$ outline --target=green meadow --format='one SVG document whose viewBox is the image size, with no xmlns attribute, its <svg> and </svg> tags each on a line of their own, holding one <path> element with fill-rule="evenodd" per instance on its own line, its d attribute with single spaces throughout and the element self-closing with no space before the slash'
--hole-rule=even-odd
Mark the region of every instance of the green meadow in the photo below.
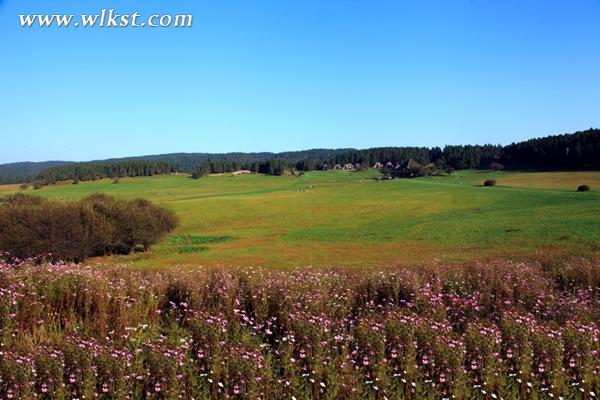
<svg viewBox="0 0 600 400">
<path fill-rule="evenodd" d="M 183 174 L 122 179 L 116 184 L 109 180 L 73 184 L 65 182 L 25 192 L 50 198 L 77 199 L 95 192 L 101 192 L 122 198 L 142 197 L 175 211 L 180 220 L 179 228 L 147 252 L 115 257 L 110 260 L 145 267 L 169 265 L 229 265 L 283 267 L 311 265 L 318 266 L 369 266 L 411 263 L 452 262 L 499 257 L 526 259 L 542 254 L 590 255 L 600 249 L 600 191 L 600 172 L 561 172 L 543 173 L 527 172 L 459 171 L 450 176 L 376 181 L 369 179 L 380 174 L 375 170 L 356 172 L 335 171 L 306 173 L 302 176 L 227 175 L 211 176 L 194 180 Z M 593 187 L 591 192 L 577 193 L 575 187 L 584 183 Z M 0 187 L 0 195 L 20 190 L 16 185 Z M 495 178 L 498 186 L 484 187 L 481 183 L 488 178 Z"/>
</svg>

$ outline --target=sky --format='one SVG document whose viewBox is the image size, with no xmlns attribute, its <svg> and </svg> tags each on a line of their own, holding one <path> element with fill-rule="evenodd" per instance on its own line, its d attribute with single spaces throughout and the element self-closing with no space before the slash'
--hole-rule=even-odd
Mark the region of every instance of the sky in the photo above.
<svg viewBox="0 0 600 400">
<path fill-rule="evenodd" d="M 299 149 L 493 143 L 505 144 L 534 137 L 577 131 L 600 125 L 600 0 L 405 0 L 272 0 L 216 0 L 110 1 L 0 0 L 0 163 L 51 160 L 78 161 L 113 157 L 180 152 L 282 151 Z M 117 14 L 193 14 L 193 28 L 112 28 L 104 29 L 44 28 L 21 28 L 18 15 L 47 13 L 96 14 L 103 8 L 114 8 Z"/>
</svg>

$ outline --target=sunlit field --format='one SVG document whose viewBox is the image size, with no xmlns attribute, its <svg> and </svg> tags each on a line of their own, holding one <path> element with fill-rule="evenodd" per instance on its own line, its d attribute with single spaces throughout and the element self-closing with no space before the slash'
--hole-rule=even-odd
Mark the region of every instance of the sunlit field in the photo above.
<svg viewBox="0 0 600 400">
<path fill-rule="evenodd" d="M 551 254 L 588 255 L 600 249 L 600 191 L 600 172 L 536 173 L 477 171 L 459 171 L 450 176 L 374 181 L 369 178 L 379 175 L 377 171 L 351 172 L 326 172 L 311 172 L 299 177 L 289 176 L 233 175 L 213 176 L 194 180 L 185 175 L 176 175 L 121 179 L 116 185 L 109 180 L 72 184 L 67 182 L 44 187 L 39 190 L 27 189 L 27 193 L 53 198 L 71 199 L 84 197 L 94 192 L 102 192 L 123 198 L 142 197 L 175 211 L 180 219 L 179 228 L 146 253 L 111 258 L 111 261 L 131 263 L 138 266 L 206 265 L 282 267 L 301 266 L 379 266 L 400 263 L 456 262 L 497 257 L 532 259 L 540 251 Z M 585 193 L 576 192 L 577 185 L 588 183 L 593 191 Z M 482 187 L 483 180 L 497 179 L 496 187 Z M 17 186 L 0 187 L 2 193 L 20 190 Z"/>
<path fill-rule="evenodd" d="M 525 174 L 508 174 L 500 179 L 499 184 L 506 186 L 522 187 L 527 188 L 538 188 L 564 190 L 572 190 L 582 184 L 586 184 L 596 188 L 600 188 L 600 172 L 596 171 L 588 171 L 584 172 L 533 172 Z"/>
</svg>

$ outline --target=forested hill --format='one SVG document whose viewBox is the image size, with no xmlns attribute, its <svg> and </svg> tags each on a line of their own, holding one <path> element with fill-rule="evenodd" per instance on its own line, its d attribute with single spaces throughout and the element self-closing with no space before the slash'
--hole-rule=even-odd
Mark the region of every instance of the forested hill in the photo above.
<svg viewBox="0 0 600 400">
<path fill-rule="evenodd" d="M 188 172 L 198 177 L 208 173 L 228 172 L 243 169 L 269 174 L 280 175 L 290 171 L 303 171 L 333 168 L 337 165 L 351 164 L 362 168 L 379 163 L 396 166 L 404 164 L 411 160 L 423 166 L 430 166 L 436 170 L 450 169 L 490 168 L 491 164 L 508 168 L 533 169 L 600 169 L 600 129 L 590 129 L 586 131 L 534 139 L 508 145 L 450 145 L 443 147 L 385 147 L 365 149 L 321 149 L 276 153 L 175 153 L 73 163 L 58 162 L 36 163 L 20 163 L 0 165 L 0 183 L 35 182 L 43 184 L 70 179 L 75 181 L 130 176 L 145 176 L 175 172 Z"/>
<path fill-rule="evenodd" d="M 25 162 L 0 165 L 0 184 L 29 182 L 35 180 L 47 183 L 68 179 L 85 180 L 107 177 L 144 176 L 175 172 L 192 172 L 200 166 L 205 165 L 212 165 L 215 173 L 243 169 L 250 169 L 252 165 L 256 165 L 267 160 L 276 160 L 286 164 L 294 164 L 303 160 L 324 160 L 354 149 L 312 149 L 308 150 L 276 153 L 269 152 L 247 153 L 238 152 L 226 153 L 176 153 L 96 160 L 87 162 Z"/>
<path fill-rule="evenodd" d="M 68 162 L 62 161 L 47 161 L 43 162 L 21 162 L 6 164 L 0 164 L 0 184 L 26 182 L 30 180 L 41 172 L 52 167 L 68 164 Z"/>
<path fill-rule="evenodd" d="M 142 161 L 152 160 L 165 162 L 174 165 L 181 171 L 192 171 L 200 165 L 207 163 L 221 163 L 234 164 L 240 166 L 240 169 L 245 166 L 249 168 L 253 163 L 259 163 L 268 160 L 279 160 L 292 164 L 306 159 L 325 160 L 350 151 L 357 151 L 354 149 L 346 148 L 344 149 L 315 149 L 277 153 L 269 152 L 263 152 L 245 153 L 241 152 L 221 153 L 176 153 L 130 157 L 126 159 L 110 159 L 104 161 L 111 162 L 127 160 Z"/>
</svg>

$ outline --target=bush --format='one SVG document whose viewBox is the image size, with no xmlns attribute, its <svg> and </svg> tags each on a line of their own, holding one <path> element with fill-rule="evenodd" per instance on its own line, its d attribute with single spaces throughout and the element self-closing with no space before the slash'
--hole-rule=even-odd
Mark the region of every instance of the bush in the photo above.
<svg viewBox="0 0 600 400">
<path fill-rule="evenodd" d="M 580 192 L 586 192 L 591 190 L 590 186 L 585 184 L 583 185 L 578 186 L 577 191 Z"/>
<path fill-rule="evenodd" d="M 204 172 L 201 168 L 197 168 L 199 169 L 194 170 L 192 174 L 191 173 L 191 178 L 194 179 L 198 179 L 204 176 Z"/>
<path fill-rule="evenodd" d="M 142 246 L 145 251 L 162 236 L 176 227 L 176 218 L 172 212 L 157 207 L 145 200 L 126 201 L 99 194 L 93 195 L 80 201 L 52 201 L 22 194 L 15 194 L 6 198 L 0 209 L 0 251 L 8 253 L 12 258 L 46 257 L 53 260 L 74 261 L 81 261 L 89 257 L 115 253 L 128 254 L 137 246 Z"/>
<path fill-rule="evenodd" d="M 494 186 L 496 185 L 496 180 L 494 179 L 489 179 L 484 181 L 484 186 L 489 186 L 487 187 Z"/>
<path fill-rule="evenodd" d="M 50 201 L 37 202 L 26 199 L 17 199 L 7 202 L 0 210 L 0 249 L 9 253 L 12 257 L 25 258 L 44 256 L 57 259 L 79 261 L 101 252 L 99 247 L 110 228 L 99 214 L 94 213 L 90 208 L 71 202 L 65 203 Z"/>
<path fill-rule="evenodd" d="M 137 245 L 142 245 L 146 250 L 165 233 L 174 229 L 177 224 L 177 219 L 172 212 L 155 206 L 147 200 L 139 199 L 130 201 L 118 200 L 106 195 L 97 193 L 85 198 L 83 202 L 89 203 L 95 211 L 103 215 L 114 229 L 107 247 L 109 253 L 129 254 Z"/>
</svg>

